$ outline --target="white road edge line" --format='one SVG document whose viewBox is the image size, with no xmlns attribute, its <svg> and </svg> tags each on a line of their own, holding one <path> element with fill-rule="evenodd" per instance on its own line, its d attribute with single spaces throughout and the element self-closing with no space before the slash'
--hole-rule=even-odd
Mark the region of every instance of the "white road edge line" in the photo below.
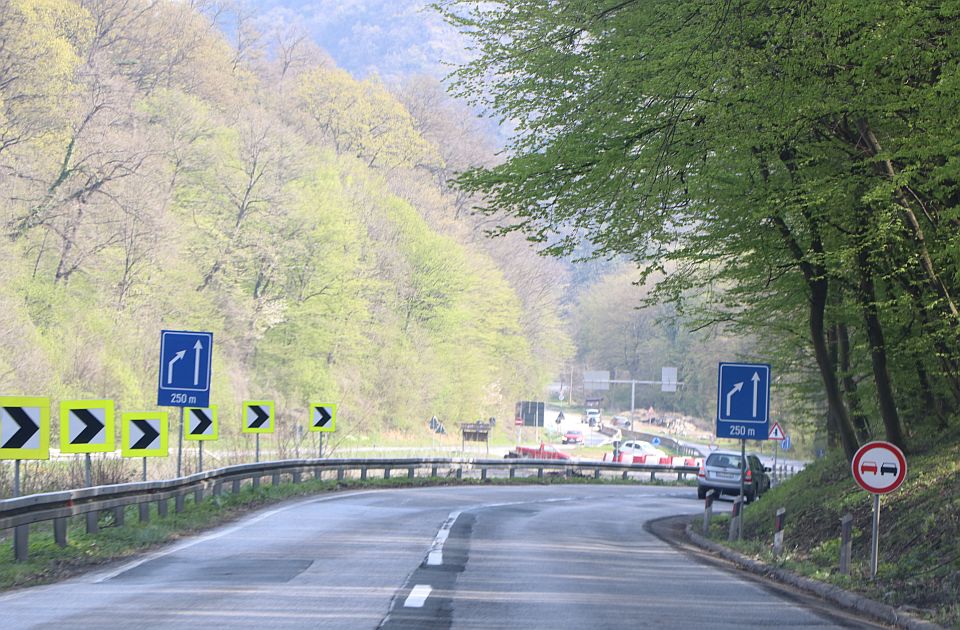
<svg viewBox="0 0 960 630">
<path fill-rule="evenodd" d="M 384 492 L 379 490 L 348 493 L 316 498 L 311 500 L 297 502 L 262 513 L 244 520 L 232 527 L 226 528 L 201 537 L 191 539 L 139 559 L 100 576 L 93 580 L 93 583 L 101 583 L 150 561 L 169 555 L 198 544 L 219 538 L 236 532 L 248 526 L 287 510 L 307 504 L 340 499 L 367 494 Z"/>
<path fill-rule="evenodd" d="M 424 606 L 426 600 L 432 592 L 432 586 L 419 584 L 413 587 L 410 594 L 405 601 L 404 607 L 421 608 Z"/>
<path fill-rule="evenodd" d="M 455 511 L 450 513 L 448 517 L 441 527 L 427 555 L 426 564 L 429 566 L 438 566 L 443 564 L 443 546 L 447 539 L 454 524 L 461 513 L 460 511 Z"/>
</svg>

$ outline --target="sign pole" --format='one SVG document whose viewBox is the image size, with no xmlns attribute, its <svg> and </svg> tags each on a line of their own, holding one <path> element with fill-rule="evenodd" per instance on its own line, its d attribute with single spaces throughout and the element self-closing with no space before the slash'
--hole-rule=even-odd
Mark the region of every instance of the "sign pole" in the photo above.
<svg viewBox="0 0 960 630">
<path fill-rule="evenodd" d="M 255 453 L 255 462 L 259 464 L 260 458 L 260 435 L 261 434 L 257 433 L 255 438 L 256 442 Z"/>
<path fill-rule="evenodd" d="M 182 463 L 183 436 L 184 428 L 184 416 L 183 407 L 179 407 L 179 415 L 180 425 L 178 433 L 177 469 L 176 474 L 177 478 L 181 477 Z"/>
<path fill-rule="evenodd" d="M 318 434 L 319 440 L 318 457 L 321 458 L 323 457 L 323 433 L 321 432 L 319 433 Z"/>
<path fill-rule="evenodd" d="M 747 467 L 746 464 L 745 448 L 746 440 L 741 438 L 741 466 L 740 489 L 739 499 L 741 508 L 741 512 L 738 523 L 737 541 L 742 540 L 743 526 L 743 516 L 742 512 L 744 504 L 745 484 L 745 479 Z"/>
<path fill-rule="evenodd" d="M 17 459 L 14 462 L 14 469 L 13 492 L 12 497 L 20 497 L 20 466 L 21 460 Z"/>
<path fill-rule="evenodd" d="M 203 472 L 203 447 L 204 441 L 200 440 L 198 443 L 198 472 Z"/>
<path fill-rule="evenodd" d="M 880 499 L 880 494 L 873 494 L 872 536 L 871 545 L 871 579 L 875 579 L 877 574 L 878 568 L 879 536 Z"/>
<path fill-rule="evenodd" d="M 145 483 L 147 480 L 147 458 L 145 455 L 143 458 L 143 466 L 142 479 Z"/>
<path fill-rule="evenodd" d="M 92 487 L 92 468 L 91 457 L 89 453 L 85 453 L 85 483 L 87 487 Z"/>
</svg>

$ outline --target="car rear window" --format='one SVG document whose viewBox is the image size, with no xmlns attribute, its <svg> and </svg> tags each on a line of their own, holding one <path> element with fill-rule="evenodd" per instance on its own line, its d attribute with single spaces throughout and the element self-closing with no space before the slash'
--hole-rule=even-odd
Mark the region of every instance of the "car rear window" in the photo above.
<svg viewBox="0 0 960 630">
<path fill-rule="evenodd" d="M 709 455 L 706 461 L 706 466 L 721 468 L 732 468 L 739 469 L 741 466 L 741 460 L 739 455 L 733 455 L 714 453 Z"/>
</svg>

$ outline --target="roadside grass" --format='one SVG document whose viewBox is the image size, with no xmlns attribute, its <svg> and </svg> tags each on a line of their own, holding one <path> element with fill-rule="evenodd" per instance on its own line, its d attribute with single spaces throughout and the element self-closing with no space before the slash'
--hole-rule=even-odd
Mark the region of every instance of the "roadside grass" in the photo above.
<svg viewBox="0 0 960 630">
<path fill-rule="evenodd" d="M 944 444 L 930 440 L 929 445 L 908 456 L 908 477 L 900 489 L 881 498 L 878 578 L 869 578 L 872 497 L 854 483 L 847 460 L 839 453 L 809 465 L 803 472 L 769 492 L 744 511 L 744 541 L 728 544 L 729 516 L 714 518 L 709 537 L 756 559 L 863 594 L 871 599 L 904 609 L 948 627 L 960 628 L 960 441 Z M 848 512 L 853 516 L 853 555 L 850 575 L 839 574 L 840 518 Z M 775 559 L 772 549 L 775 511 L 785 507 L 784 554 Z"/>
<path fill-rule="evenodd" d="M 124 513 L 124 524 L 117 527 L 112 511 L 101 512 L 99 534 L 86 534 L 84 516 L 72 517 L 68 525 L 67 546 L 61 549 L 54 541 L 51 522 L 35 524 L 31 529 L 28 561 L 16 562 L 13 557 L 11 537 L 0 536 L 0 590 L 55 582 L 107 563 L 126 559 L 179 539 L 232 521 L 257 509 L 293 498 L 345 491 L 437 486 L 585 484 L 626 485 L 691 485 L 690 481 L 645 480 L 613 478 L 594 479 L 590 476 L 569 476 L 546 474 L 543 478 L 533 477 L 474 479 L 459 479 L 454 476 L 421 478 L 380 478 L 332 480 L 310 480 L 299 483 L 263 484 L 256 488 L 246 484 L 238 494 L 226 492 L 219 496 L 209 496 L 196 504 L 191 493 L 186 496 L 183 512 L 175 513 L 171 502 L 169 515 L 159 518 L 156 502 L 150 504 L 150 522 L 140 523 L 138 506 L 128 506 Z"/>
</svg>

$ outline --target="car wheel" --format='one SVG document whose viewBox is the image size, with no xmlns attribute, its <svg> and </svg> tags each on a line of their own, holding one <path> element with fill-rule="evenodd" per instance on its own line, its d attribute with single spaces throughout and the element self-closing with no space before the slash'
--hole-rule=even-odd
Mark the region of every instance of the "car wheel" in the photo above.
<svg viewBox="0 0 960 630">
<path fill-rule="evenodd" d="M 745 492 L 745 501 L 747 504 L 751 503 L 755 500 L 756 496 L 756 495 L 755 491 Z"/>
<path fill-rule="evenodd" d="M 698 498 L 698 499 L 703 500 L 706 498 L 706 494 L 707 490 L 706 488 L 701 486 L 702 487 L 698 487 L 698 492 L 697 490 Z"/>
</svg>

